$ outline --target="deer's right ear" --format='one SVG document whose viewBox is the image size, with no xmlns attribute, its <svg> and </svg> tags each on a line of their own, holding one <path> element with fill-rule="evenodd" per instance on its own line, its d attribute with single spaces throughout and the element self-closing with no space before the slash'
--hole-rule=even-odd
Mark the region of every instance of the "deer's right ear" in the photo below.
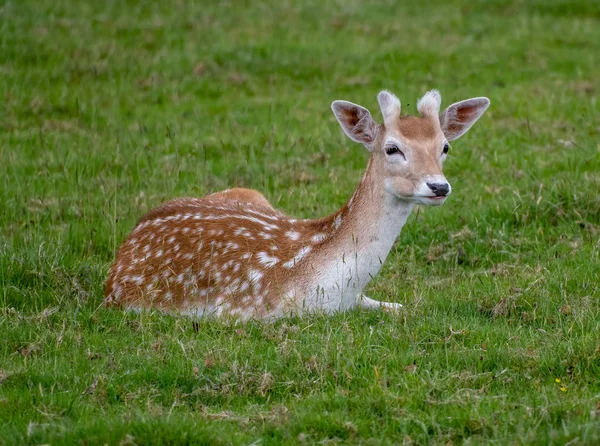
<svg viewBox="0 0 600 446">
<path fill-rule="evenodd" d="M 377 133 L 378 126 L 372 118 L 370 112 L 365 108 L 356 104 L 346 101 L 338 100 L 333 102 L 331 106 L 334 114 L 346 135 L 356 142 L 362 143 L 370 150 L 372 150 L 372 145 L 375 141 Z"/>
</svg>

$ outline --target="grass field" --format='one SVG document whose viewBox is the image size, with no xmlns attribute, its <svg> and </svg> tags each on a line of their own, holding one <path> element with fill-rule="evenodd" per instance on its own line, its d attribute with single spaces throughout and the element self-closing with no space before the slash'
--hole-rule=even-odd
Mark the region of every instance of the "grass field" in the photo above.
<svg viewBox="0 0 600 446">
<path fill-rule="evenodd" d="M 359 1 L 253 2 L 11 0 L 0 2 L 0 444 L 337 444 L 600 444 L 600 4 L 596 1 L 384 1 L 369 5 Z M 367 151 L 344 137 L 329 108 L 332 99 L 346 99 L 366 106 L 380 120 L 375 94 L 389 88 L 401 98 L 405 113 L 415 114 L 415 99 L 433 87 L 441 91 L 444 105 L 474 96 L 489 96 L 492 107 L 465 137 L 456 142 L 444 170 L 455 191 L 444 207 L 414 211 L 379 277 L 369 286 L 371 297 L 404 303 L 400 314 L 358 310 L 333 316 L 285 319 L 272 324 L 210 320 L 192 321 L 158 314 L 133 315 L 102 308 L 103 283 L 117 247 L 143 213 L 173 196 L 196 196 L 237 185 L 261 190 L 277 207 L 302 218 L 330 214 L 350 196 L 366 165 Z"/>
</svg>

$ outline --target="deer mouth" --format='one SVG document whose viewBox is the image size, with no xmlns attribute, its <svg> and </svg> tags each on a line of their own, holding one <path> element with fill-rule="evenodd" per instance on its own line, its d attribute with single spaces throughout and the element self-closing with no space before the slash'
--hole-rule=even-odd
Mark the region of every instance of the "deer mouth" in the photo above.
<svg viewBox="0 0 600 446">
<path fill-rule="evenodd" d="M 425 196 L 419 197 L 419 201 L 423 204 L 428 205 L 440 205 L 445 202 L 446 198 L 447 199 L 448 195 L 444 195 L 442 196 Z"/>
</svg>

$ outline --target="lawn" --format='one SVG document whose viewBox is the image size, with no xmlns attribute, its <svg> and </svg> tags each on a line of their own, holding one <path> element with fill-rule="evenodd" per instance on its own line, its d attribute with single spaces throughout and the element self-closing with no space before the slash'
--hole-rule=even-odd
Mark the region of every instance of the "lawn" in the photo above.
<svg viewBox="0 0 600 446">
<path fill-rule="evenodd" d="M 357 1 L 146 1 L 6 0 L 0 8 L 0 444 L 444 444 L 600 444 L 600 4 L 596 1 L 384 1 L 373 4 Z M 492 106 L 468 134 L 454 143 L 444 171 L 454 190 L 444 207 L 417 209 L 410 218 L 380 274 L 368 287 L 371 297 L 405 304 L 399 314 L 357 310 L 329 317 L 317 315 L 268 323 L 186 319 L 156 314 L 129 314 L 102 307 L 104 280 L 117 248 L 141 215 L 171 197 L 201 195 L 234 186 L 256 188 L 286 213 L 304 218 L 328 215 L 346 202 L 361 177 L 369 153 L 343 135 L 329 107 L 333 99 L 344 99 L 364 105 L 380 120 L 375 94 L 386 88 L 400 96 L 405 114 L 415 114 L 415 100 L 432 87 L 440 90 L 444 105 L 474 96 L 489 96 Z"/>
</svg>

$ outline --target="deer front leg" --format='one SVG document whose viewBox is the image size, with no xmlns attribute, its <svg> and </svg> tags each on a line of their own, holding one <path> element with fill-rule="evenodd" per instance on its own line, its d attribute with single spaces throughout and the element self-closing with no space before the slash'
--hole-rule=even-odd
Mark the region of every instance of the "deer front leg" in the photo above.
<svg viewBox="0 0 600 446">
<path fill-rule="evenodd" d="M 386 311 L 391 312 L 396 311 L 403 307 L 403 305 L 399 303 L 384 302 L 375 300 L 361 294 L 358 298 L 358 305 L 363 308 L 368 309 L 372 309 L 381 308 Z"/>
</svg>

